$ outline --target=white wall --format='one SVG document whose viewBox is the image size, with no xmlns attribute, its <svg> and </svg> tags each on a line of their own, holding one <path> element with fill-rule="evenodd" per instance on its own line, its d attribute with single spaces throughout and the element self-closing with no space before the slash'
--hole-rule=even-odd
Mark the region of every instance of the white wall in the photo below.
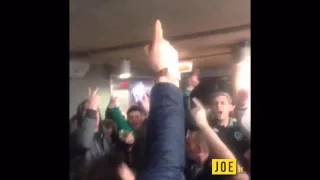
<svg viewBox="0 0 320 180">
<path fill-rule="evenodd" d="M 126 113 L 130 105 L 129 102 L 129 90 L 125 89 L 115 89 L 117 90 L 113 90 L 112 94 L 117 97 L 118 97 L 119 105 L 120 108 L 123 113 Z"/>
<path fill-rule="evenodd" d="M 110 85 L 109 74 L 108 70 L 105 66 L 99 65 L 91 65 L 89 70 L 85 76 L 85 77 L 81 78 L 73 79 L 70 78 L 69 87 L 70 92 L 69 93 L 69 118 L 70 118 L 76 113 L 76 109 L 79 103 L 88 97 L 88 87 L 90 87 L 94 90 L 97 86 L 99 90 L 97 94 L 101 97 L 101 100 L 100 109 L 103 120 L 105 116 L 105 110 L 108 104 L 110 97 Z"/>
</svg>

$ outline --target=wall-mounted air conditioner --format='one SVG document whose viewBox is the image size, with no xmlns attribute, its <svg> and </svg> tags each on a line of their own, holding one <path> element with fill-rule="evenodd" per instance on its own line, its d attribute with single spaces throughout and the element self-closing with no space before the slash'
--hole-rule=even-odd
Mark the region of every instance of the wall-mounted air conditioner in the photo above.
<svg viewBox="0 0 320 180">
<path fill-rule="evenodd" d="M 71 78 L 80 78 L 84 77 L 88 70 L 89 70 L 90 66 L 90 64 L 85 62 L 70 61 L 70 65 L 69 76 Z"/>
</svg>

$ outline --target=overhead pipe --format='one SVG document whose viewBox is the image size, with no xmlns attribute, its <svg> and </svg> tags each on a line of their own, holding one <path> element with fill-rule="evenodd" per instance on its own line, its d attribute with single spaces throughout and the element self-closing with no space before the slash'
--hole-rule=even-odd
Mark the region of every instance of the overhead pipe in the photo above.
<svg viewBox="0 0 320 180">
<path fill-rule="evenodd" d="M 189 34 L 183 35 L 174 36 L 170 38 L 168 38 L 168 41 L 172 42 L 176 42 L 193 39 L 210 36 L 232 33 L 245 30 L 250 29 L 250 24 L 247 24 L 243 25 L 232 27 L 207 31 Z M 142 47 L 143 47 L 151 42 L 147 40 L 139 42 L 126 44 L 110 47 L 95 49 L 91 49 L 83 51 L 71 51 L 70 54 L 71 57 L 84 57 L 91 56 L 97 54 L 105 53 L 123 50 Z"/>
<path fill-rule="evenodd" d="M 228 52 L 223 52 L 225 53 L 211 54 L 207 55 L 195 56 L 184 58 L 181 59 L 186 60 L 200 59 L 213 57 L 226 55 L 230 55 L 232 53 Z"/>
</svg>

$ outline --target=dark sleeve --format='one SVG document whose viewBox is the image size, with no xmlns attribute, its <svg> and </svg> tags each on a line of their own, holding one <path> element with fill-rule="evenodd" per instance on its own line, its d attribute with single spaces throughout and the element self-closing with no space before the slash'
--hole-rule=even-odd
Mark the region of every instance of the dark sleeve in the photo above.
<svg viewBox="0 0 320 180">
<path fill-rule="evenodd" d="M 191 169 L 192 161 L 188 159 L 186 159 L 186 164 L 184 172 L 185 174 L 185 180 L 192 180 L 192 173 Z"/>
<path fill-rule="evenodd" d="M 115 123 L 118 129 L 117 129 L 119 133 L 122 130 L 126 130 L 133 133 L 133 134 L 135 138 L 135 133 L 132 128 L 128 121 L 125 118 L 122 114 L 119 108 L 117 108 L 119 107 L 110 109 L 106 110 L 108 111 L 112 118 L 111 118 Z"/>
<path fill-rule="evenodd" d="M 184 103 L 185 119 L 185 126 L 186 132 L 189 130 L 193 131 L 197 130 L 197 128 L 195 124 L 194 123 L 193 117 L 191 116 L 190 112 L 191 106 L 190 91 L 185 91 L 184 94 L 183 99 Z"/>
<path fill-rule="evenodd" d="M 184 179 L 185 153 L 185 117 L 183 103 L 183 96 L 181 90 L 172 84 L 168 83 L 159 83 L 154 86 L 151 93 L 151 105 L 149 117 L 149 121 L 147 123 L 146 146 L 146 167 L 142 176 L 137 179 L 150 180 L 150 179 L 157 180 L 177 180 Z"/>
<path fill-rule="evenodd" d="M 189 92 L 188 90 L 184 92 L 184 97 L 183 95 L 184 99 L 184 106 L 185 110 L 187 110 L 191 109 L 190 98 L 190 90 Z"/>
<path fill-rule="evenodd" d="M 91 109 L 87 110 L 83 120 L 81 124 L 73 134 L 73 138 L 72 136 L 74 146 L 76 146 L 78 150 L 78 148 L 86 150 L 90 148 L 92 141 L 93 143 L 94 132 L 95 134 L 96 118 L 96 111 L 94 110 L 89 110 Z"/>
</svg>

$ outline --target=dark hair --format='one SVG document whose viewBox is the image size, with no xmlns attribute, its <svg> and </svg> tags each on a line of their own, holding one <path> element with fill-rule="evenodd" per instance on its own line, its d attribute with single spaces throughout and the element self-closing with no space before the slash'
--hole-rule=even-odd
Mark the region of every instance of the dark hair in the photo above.
<svg viewBox="0 0 320 180">
<path fill-rule="evenodd" d="M 134 105 L 130 107 L 127 112 L 127 116 L 129 116 L 129 112 L 130 113 L 134 111 L 139 111 L 142 115 L 144 111 L 143 110 L 140 106 Z"/>
<path fill-rule="evenodd" d="M 227 98 L 229 103 L 232 104 L 232 98 L 231 97 L 228 93 L 221 91 L 213 93 L 212 94 L 210 99 L 213 100 L 218 97 L 221 96 L 223 96 Z"/>
<path fill-rule="evenodd" d="M 230 76 L 220 76 L 218 77 L 204 77 L 200 79 L 200 82 L 194 89 L 190 94 L 191 98 L 194 97 L 198 98 L 205 106 L 210 106 L 212 101 L 211 95 L 213 93 L 221 91 L 226 92 L 230 94 L 233 94 L 233 91 L 232 84 L 229 83 L 231 78 Z"/>
<path fill-rule="evenodd" d="M 85 172 L 84 180 L 121 180 L 120 174 L 119 173 L 119 169 L 121 165 L 125 161 L 121 158 L 123 157 L 117 153 L 110 153 L 100 158 L 95 160 L 90 164 L 86 173 Z"/>
<path fill-rule="evenodd" d="M 106 128 L 111 128 L 115 129 L 115 125 L 113 121 L 109 119 L 104 119 L 106 120 L 102 121 L 102 123 L 105 129 Z"/>
</svg>

